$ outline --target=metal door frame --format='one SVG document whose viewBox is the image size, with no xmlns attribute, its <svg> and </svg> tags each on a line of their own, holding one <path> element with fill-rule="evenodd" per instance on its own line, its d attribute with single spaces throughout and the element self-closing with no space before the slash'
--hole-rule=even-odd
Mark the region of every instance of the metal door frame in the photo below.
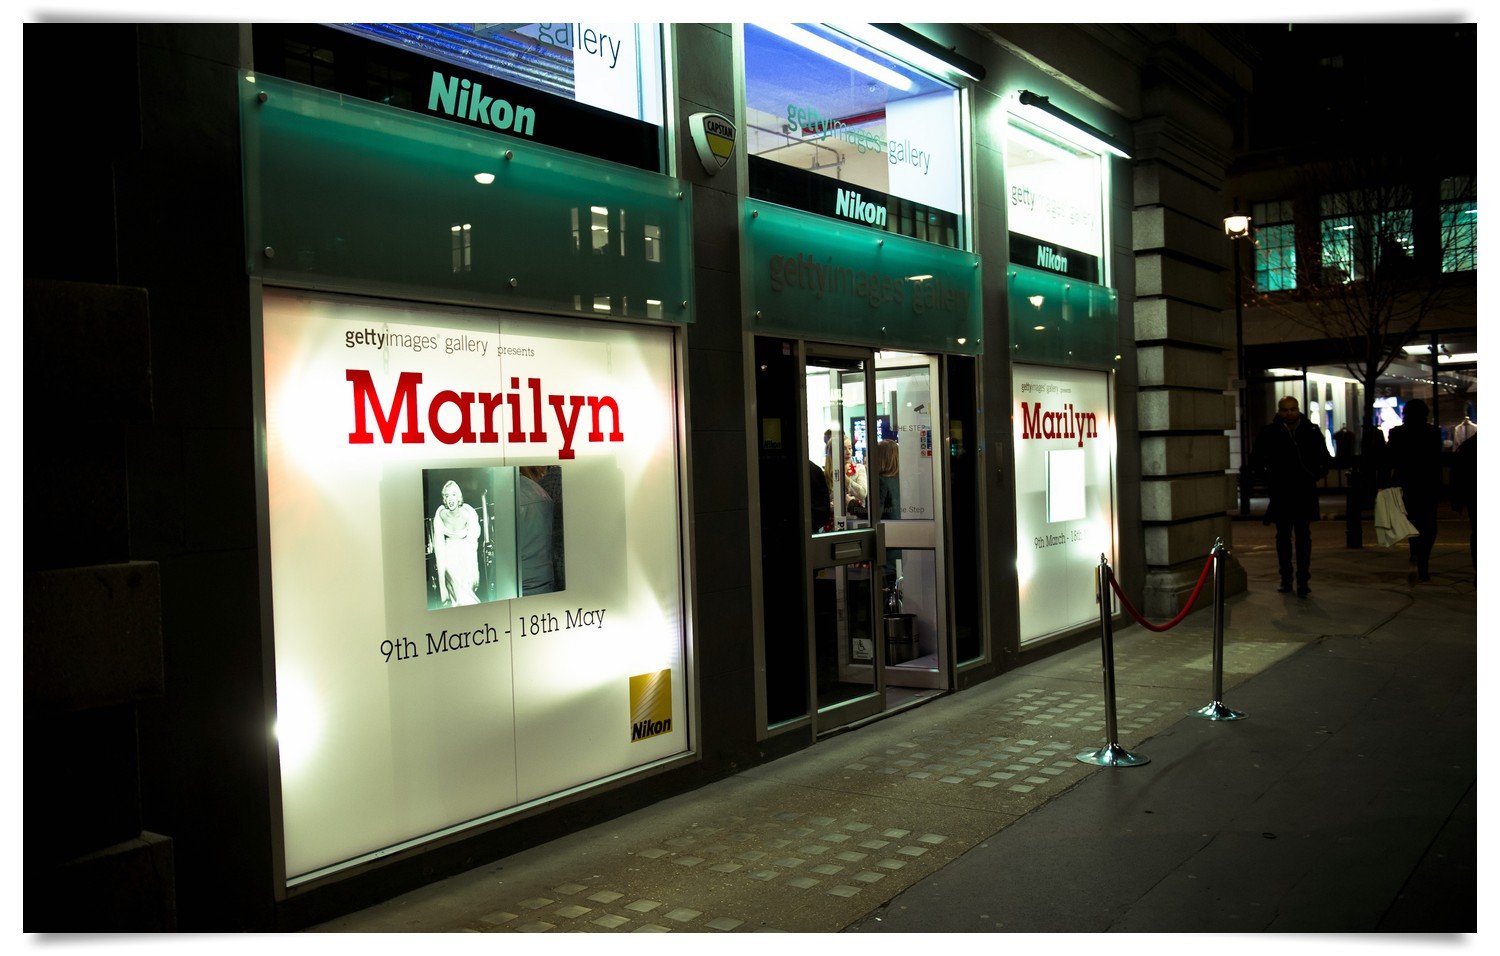
<svg viewBox="0 0 1500 956">
<path fill-rule="evenodd" d="M 808 662 L 808 701 L 815 735 L 821 735 L 879 714 L 885 710 L 885 654 L 883 630 L 874 624 L 880 620 L 879 600 L 873 579 L 870 590 L 870 609 L 875 648 L 873 679 L 870 693 L 823 708 L 818 707 L 816 641 L 812 576 L 818 569 L 868 561 L 874 569 L 884 560 L 883 534 L 879 522 L 871 519 L 869 528 L 839 531 L 817 535 L 810 533 L 803 537 L 804 578 L 807 584 L 804 600 Z M 807 370 L 810 356 L 862 360 L 865 365 L 865 401 L 867 428 L 875 402 L 874 382 L 875 364 L 873 347 L 845 346 L 798 340 L 801 374 L 799 378 L 799 440 L 804 450 L 810 445 L 810 425 L 808 416 Z M 811 490 L 804 468 L 801 501 L 808 502 Z M 856 540 L 862 543 L 857 549 L 848 548 Z"/>
</svg>

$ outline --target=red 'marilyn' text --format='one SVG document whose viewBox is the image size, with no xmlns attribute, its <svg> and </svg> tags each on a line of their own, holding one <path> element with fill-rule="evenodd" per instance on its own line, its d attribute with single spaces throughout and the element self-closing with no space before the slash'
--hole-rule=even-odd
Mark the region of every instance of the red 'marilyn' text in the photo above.
<svg viewBox="0 0 1500 956">
<path fill-rule="evenodd" d="M 1085 438 L 1098 438 L 1096 413 L 1075 411 L 1072 403 L 1065 404 L 1063 410 L 1042 412 L 1041 402 L 1029 403 L 1022 401 L 1021 405 L 1022 413 L 1022 439 L 1069 439 L 1076 438 L 1078 446 L 1082 446 Z"/>
<path fill-rule="evenodd" d="M 400 443 L 424 443 L 428 432 L 441 444 L 498 443 L 502 440 L 498 421 L 510 423 L 504 439 L 513 443 L 545 443 L 549 441 L 544 404 L 551 408 L 561 440 L 557 458 L 567 460 L 575 458 L 573 446 L 582 408 L 588 406 L 592 428 L 586 435 L 587 442 L 623 442 L 618 404 L 612 396 L 543 394 L 541 379 L 528 377 L 524 394 L 517 376 L 509 379 L 510 392 L 439 391 L 427 401 L 425 420 L 427 433 L 420 426 L 418 388 L 424 380 L 420 372 L 400 372 L 390 400 L 383 402 L 367 369 L 346 369 L 346 380 L 352 384 L 354 430 L 349 433 L 350 444 L 373 444 L 378 436 L 384 444 Z M 438 418 L 446 406 L 457 408 L 461 417 L 457 428 L 446 428 Z M 607 410 L 610 427 L 606 437 L 602 420 Z M 367 424 L 370 417 L 374 418 L 375 432 Z M 404 417 L 405 428 L 397 432 Z"/>
</svg>

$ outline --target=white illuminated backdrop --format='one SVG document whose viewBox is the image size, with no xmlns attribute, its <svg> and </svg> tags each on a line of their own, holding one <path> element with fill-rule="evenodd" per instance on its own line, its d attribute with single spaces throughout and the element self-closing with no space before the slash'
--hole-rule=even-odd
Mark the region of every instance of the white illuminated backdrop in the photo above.
<svg viewBox="0 0 1500 956">
<path fill-rule="evenodd" d="M 1093 580 L 1102 553 L 1113 562 L 1115 518 L 1113 488 L 1115 437 L 1109 372 L 1021 365 L 1013 366 L 1013 402 L 1017 522 L 1017 565 L 1021 641 L 1055 634 L 1099 619 Z"/>
<path fill-rule="evenodd" d="M 673 345 L 668 331 L 267 291 L 264 301 L 265 436 L 282 808 L 287 878 L 310 874 L 689 749 Z M 560 467 L 565 591 L 429 610 L 423 472 L 514 466 L 548 465 Z M 670 709 L 665 709 L 658 680 L 649 700 L 632 708 L 631 678 L 669 671 Z M 657 721 L 635 740 L 633 717 L 654 702 Z M 494 433 L 485 434 L 486 393 L 494 410 Z"/>
</svg>

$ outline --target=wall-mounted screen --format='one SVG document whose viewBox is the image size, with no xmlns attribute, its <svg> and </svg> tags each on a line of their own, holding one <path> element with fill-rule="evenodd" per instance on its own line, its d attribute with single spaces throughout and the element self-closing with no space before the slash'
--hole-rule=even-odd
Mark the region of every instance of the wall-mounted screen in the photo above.
<svg viewBox="0 0 1500 956">
<path fill-rule="evenodd" d="M 690 751 L 674 343 L 669 330 L 268 290 L 263 306 L 265 454 L 281 807 L 287 880 L 300 883 L 362 859 L 492 819 L 511 808 Z"/>
</svg>

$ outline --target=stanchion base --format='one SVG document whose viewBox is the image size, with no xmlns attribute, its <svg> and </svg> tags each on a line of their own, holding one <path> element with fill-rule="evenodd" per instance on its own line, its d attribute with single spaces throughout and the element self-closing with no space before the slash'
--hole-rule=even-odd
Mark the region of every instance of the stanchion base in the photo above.
<svg viewBox="0 0 1500 956">
<path fill-rule="evenodd" d="M 1189 713 L 1188 715 L 1210 720 L 1225 721 L 1245 719 L 1248 715 L 1228 708 L 1219 701 L 1215 701 L 1210 704 Z"/>
<path fill-rule="evenodd" d="M 1076 757 L 1077 761 L 1104 766 L 1117 766 L 1121 767 L 1138 766 L 1148 763 L 1150 758 L 1137 754 L 1130 753 L 1116 744 L 1110 744 L 1096 751 L 1080 753 Z"/>
</svg>

